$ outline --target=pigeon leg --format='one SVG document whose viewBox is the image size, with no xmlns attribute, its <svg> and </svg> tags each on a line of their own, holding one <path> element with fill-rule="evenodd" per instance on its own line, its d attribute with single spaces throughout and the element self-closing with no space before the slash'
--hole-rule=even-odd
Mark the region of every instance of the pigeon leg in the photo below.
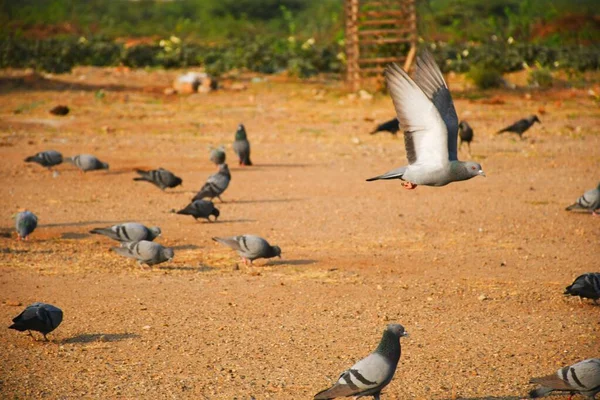
<svg viewBox="0 0 600 400">
<path fill-rule="evenodd" d="M 47 334 L 43 333 L 43 336 L 46 342 L 49 342 L 49 340 L 46 335 Z"/>
<path fill-rule="evenodd" d="M 600 213 L 597 213 L 596 210 L 593 210 L 592 215 L 594 217 L 600 217 Z"/>
<path fill-rule="evenodd" d="M 27 330 L 29 336 L 35 339 L 31 331 L 32 330 Z"/>
<path fill-rule="evenodd" d="M 221 195 L 217 195 L 217 197 L 223 204 L 224 202 L 220 196 Z"/>
<path fill-rule="evenodd" d="M 17 241 L 21 241 L 22 239 L 22 238 L 19 233 L 17 236 Z"/>
<path fill-rule="evenodd" d="M 403 182 L 402 185 L 405 189 L 410 190 L 416 189 L 417 185 L 412 183 L 413 182 Z"/>
</svg>

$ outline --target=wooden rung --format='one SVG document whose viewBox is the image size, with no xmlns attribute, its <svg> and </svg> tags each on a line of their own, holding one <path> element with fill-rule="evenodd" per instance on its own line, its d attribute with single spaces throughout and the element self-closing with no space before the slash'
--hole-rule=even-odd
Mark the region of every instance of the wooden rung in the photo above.
<svg viewBox="0 0 600 400">
<path fill-rule="evenodd" d="M 394 34 L 401 35 L 405 33 L 410 33 L 410 30 L 402 29 L 372 29 L 368 30 L 362 30 L 358 32 L 360 36 L 371 36 L 389 34 L 396 35 Z"/>
<path fill-rule="evenodd" d="M 388 17 L 392 16 L 401 17 L 407 14 L 407 13 L 403 11 L 389 10 L 387 11 L 365 11 L 358 13 L 358 19 L 360 19 L 366 17 Z"/>
<path fill-rule="evenodd" d="M 358 62 L 360 64 L 381 63 L 401 62 L 405 60 L 405 57 L 376 57 L 378 58 L 363 59 L 359 59 Z"/>
<path fill-rule="evenodd" d="M 397 25 L 403 22 L 398 19 L 382 19 L 380 20 L 372 20 L 358 21 L 358 26 L 370 26 L 389 25 Z"/>
<path fill-rule="evenodd" d="M 410 43 L 412 40 L 409 38 L 381 38 L 377 39 L 371 39 L 359 41 L 361 45 L 368 44 L 375 44 L 396 43 Z"/>
</svg>

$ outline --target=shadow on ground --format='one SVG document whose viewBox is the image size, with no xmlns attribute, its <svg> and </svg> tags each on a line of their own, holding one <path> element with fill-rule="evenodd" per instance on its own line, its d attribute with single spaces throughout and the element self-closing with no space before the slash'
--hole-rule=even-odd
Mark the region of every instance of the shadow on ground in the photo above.
<svg viewBox="0 0 600 400">
<path fill-rule="evenodd" d="M 264 264 L 266 266 L 290 265 L 309 265 L 313 264 L 317 262 L 317 260 L 309 259 L 303 259 L 289 260 L 284 259 L 280 260 L 271 260 Z"/>
<path fill-rule="evenodd" d="M 187 265 L 183 266 L 160 266 L 157 268 L 162 270 L 179 271 L 184 271 L 205 272 L 214 270 L 217 268 L 206 265 L 202 265 L 194 266 Z"/>
<path fill-rule="evenodd" d="M 230 200 L 229 203 L 238 204 L 243 204 L 264 203 L 280 203 L 291 202 L 302 201 L 306 199 L 300 198 L 290 198 L 288 199 L 265 199 L 259 200 L 261 199 L 255 200 Z"/>
<path fill-rule="evenodd" d="M 141 336 L 133 333 L 121 333 L 117 334 L 101 333 L 95 333 L 93 334 L 83 334 L 72 337 L 73 338 L 64 339 L 61 343 L 81 343 L 104 342 L 113 342 L 130 339 L 137 338 Z"/>
</svg>

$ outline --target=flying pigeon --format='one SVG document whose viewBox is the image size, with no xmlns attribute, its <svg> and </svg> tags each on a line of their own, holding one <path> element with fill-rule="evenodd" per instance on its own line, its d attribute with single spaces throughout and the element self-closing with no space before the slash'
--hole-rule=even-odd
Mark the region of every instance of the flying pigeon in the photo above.
<svg viewBox="0 0 600 400">
<path fill-rule="evenodd" d="M 524 132 L 525 132 L 536 122 L 541 123 L 541 122 L 536 115 L 532 115 L 528 117 L 523 119 L 522 119 L 503 129 L 497 132 L 498 135 L 504 132 L 510 132 L 518 134 L 521 139 Z"/>
<path fill-rule="evenodd" d="M 250 144 L 247 138 L 247 134 L 244 125 L 240 124 L 236 132 L 235 136 L 235 140 L 233 144 L 233 149 L 237 155 L 239 159 L 239 165 L 244 166 L 251 166 L 252 164 L 250 157 Z"/>
<path fill-rule="evenodd" d="M 396 135 L 397 133 L 400 129 L 399 122 L 397 118 L 393 119 L 385 122 L 379 125 L 371 132 L 369 133 L 372 135 L 377 133 L 386 131 L 392 134 L 392 135 Z"/>
<path fill-rule="evenodd" d="M 94 170 L 109 169 L 109 164 L 102 162 L 94 156 L 89 154 L 81 154 L 72 157 L 66 158 L 65 161 L 73 164 L 77 167 L 82 171 L 85 172 Z"/>
<path fill-rule="evenodd" d="M 473 139 L 474 133 L 473 135 L 473 130 L 469 124 L 465 121 L 464 120 L 459 123 L 458 127 L 459 131 L 459 140 L 460 138 L 459 148 L 459 150 L 463 143 L 464 142 L 466 142 L 468 146 L 469 151 L 469 155 L 471 151 L 470 144 Z"/>
<path fill-rule="evenodd" d="M 18 235 L 17 240 L 27 240 L 28 236 L 36 229 L 38 221 L 37 216 L 31 212 L 27 210 L 17 213 L 15 220 L 15 224 L 16 230 Z"/>
<path fill-rule="evenodd" d="M 381 340 L 376 350 L 372 353 L 355 364 L 349 369 L 343 372 L 336 383 L 332 387 L 318 393 L 314 396 L 314 400 L 326 400 L 341 397 L 355 396 L 354 399 L 365 396 L 372 396 L 376 400 L 380 399 L 381 390 L 390 383 L 396 370 L 401 354 L 401 349 L 400 338 L 408 335 L 403 326 L 398 324 L 390 324 L 385 329 Z"/>
<path fill-rule="evenodd" d="M 174 256 L 174 252 L 172 248 L 163 247 L 163 246 L 157 243 L 145 240 L 140 240 L 142 241 L 126 243 L 124 247 L 113 247 L 110 249 L 122 256 L 136 259 L 139 265 L 145 264 L 149 266 L 155 265 L 167 261 L 171 261 Z"/>
<path fill-rule="evenodd" d="M 595 212 L 600 210 L 600 182 L 595 189 L 591 189 L 587 191 L 580 197 L 579 197 L 575 203 L 567 207 L 566 210 L 570 211 L 577 210 L 583 210 L 592 211 L 593 215 L 600 215 L 600 213 Z"/>
<path fill-rule="evenodd" d="M 159 170 L 151 170 L 147 171 L 138 169 L 135 170 L 140 176 L 133 179 L 135 181 L 146 181 L 152 183 L 163 191 L 167 188 L 173 188 L 177 186 L 182 184 L 182 179 L 178 177 L 171 172 L 162 168 L 157 169 Z"/>
<path fill-rule="evenodd" d="M 221 164 L 225 163 L 226 159 L 226 154 L 224 149 L 223 146 L 219 146 L 219 147 L 211 149 L 210 156 L 210 161 L 214 163 L 214 164 L 218 166 Z"/>
<path fill-rule="evenodd" d="M 255 259 L 264 258 L 270 258 L 277 257 L 281 258 L 281 250 L 279 246 L 272 246 L 264 239 L 258 236 L 252 235 L 243 235 L 239 236 L 228 237 L 224 238 L 214 237 L 212 239 L 217 242 L 225 245 L 236 251 L 246 265 L 249 260 L 251 265 Z"/>
<path fill-rule="evenodd" d="M 227 164 L 220 164 L 218 172 L 209 176 L 205 184 L 201 188 L 199 192 L 195 195 L 192 201 L 208 198 L 212 199 L 216 197 L 223 202 L 220 196 L 227 188 L 229 184 L 231 179 L 231 175 Z"/>
<path fill-rule="evenodd" d="M 36 331 L 42 333 L 46 341 L 48 341 L 46 335 L 56 329 L 62 321 L 63 317 L 63 311 L 53 305 L 37 302 L 30 305 L 22 312 L 12 320 L 13 324 L 8 328 L 23 332 L 27 330 L 32 337 L 33 337 L 30 331 Z"/>
<path fill-rule="evenodd" d="M 44 167 L 51 169 L 53 166 L 61 164 L 63 162 L 63 158 L 61 153 L 57 151 L 53 150 L 49 150 L 47 151 L 39 152 L 32 156 L 28 157 L 23 161 L 28 162 L 34 162 L 39 164 Z"/>
<path fill-rule="evenodd" d="M 195 200 L 184 208 L 184 209 L 177 211 L 177 214 L 186 215 L 190 215 L 194 217 L 194 219 L 203 218 L 208 219 L 206 220 L 211 221 L 209 217 L 212 215 L 214 216 L 216 221 L 220 214 L 220 212 L 214 205 L 212 201 L 204 200 Z"/>
<path fill-rule="evenodd" d="M 406 72 L 393 63 L 386 69 L 386 79 L 400 124 L 404 129 L 405 146 L 409 165 L 397 168 L 379 176 L 366 180 L 371 181 L 382 179 L 402 179 L 405 189 L 414 189 L 418 185 L 443 186 L 452 182 L 466 180 L 479 175 L 486 176 L 479 163 L 458 161 L 457 152 L 458 120 L 450 93 L 439 68 L 430 52 L 425 52 L 417 59 L 415 80 L 411 79 Z"/>
<path fill-rule="evenodd" d="M 142 224 L 131 222 L 129 223 L 120 224 L 104 228 L 96 228 L 90 231 L 91 234 L 98 234 L 103 235 L 120 242 L 137 242 L 143 240 L 151 241 L 161 235 L 161 229 L 158 227 L 147 227 Z"/>
<path fill-rule="evenodd" d="M 565 288 L 564 295 L 579 296 L 581 300 L 581 298 L 588 298 L 593 300 L 596 305 L 597 301 L 600 297 L 600 273 L 587 273 L 581 275 L 577 277 L 571 285 Z"/>
<path fill-rule="evenodd" d="M 65 116 L 69 113 L 70 109 L 66 106 L 62 105 L 58 105 L 49 110 L 49 111 L 51 114 L 59 116 Z"/>
<path fill-rule="evenodd" d="M 594 400 L 596 394 L 600 392 L 600 358 L 591 358 L 560 369 L 554 374 L 531 379 L 530 383 L 542 386 L 529 392 L 529 397 L 534 398 L 543 397 L 554 391 L 565 392 L 572 394 L 580 394 Z"/>
</svg>

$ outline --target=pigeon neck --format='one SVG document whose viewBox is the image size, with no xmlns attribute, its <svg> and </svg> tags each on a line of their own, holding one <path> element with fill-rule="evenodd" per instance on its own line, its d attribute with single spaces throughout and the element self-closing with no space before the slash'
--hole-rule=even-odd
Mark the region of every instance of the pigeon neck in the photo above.
<svg viewBox="0 0 600 400">
<path fill-rule="evenodd" d="M 390 331 L 386 330 L 375 352 L 382 355 L 387 359 L 396 363 L 397 363 L 400 357 L 401 351 L 400 339 L 394 334 Z"/>
<path fill-rule="evenodd" d="M 454 181 L 460 181 L 469 179 L 473 177 L 474 175 L 470 173 L 469 172 L 464 162 L 460 161 L 451 161 L 450 165 L 451 171 L 452 176 Z"/>
</svg>

